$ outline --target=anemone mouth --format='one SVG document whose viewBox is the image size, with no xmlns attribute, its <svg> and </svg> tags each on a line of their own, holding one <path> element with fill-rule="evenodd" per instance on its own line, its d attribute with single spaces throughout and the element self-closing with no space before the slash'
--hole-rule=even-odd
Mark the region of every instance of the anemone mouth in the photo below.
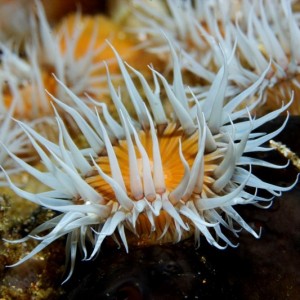
<svg viewBox="0 0 300 300">
<path fill-rule="evenodd" d="M 136 182 L 132 182 L 130 166 L 131 165 L 128 142 L 124 140 L 119 141 L 113 148 L 121 171 L 127 195 L 133 203 L 137 203 L 141 200 L 151 203 L 156 201 L 161 203 L 165 198 L 172 203 L 176 209 L 193 202 L 203 194 L 207 197 L 216 197 L 219 193 L 213 192 L 213 185 L 215 181 L 214 171 L 224 158 L 222 151 L 217 149 L 210 153 L 204 153 L 203 162 L 203 178 L 198 180 L 203 182 L 201 187 L 196 185 L 189 195 L 179 199 L 175 191 L 186 181 L 187 175 L 187 170 L 192 168 L 199 151 L 199 134 L 197 130 L 188 137 L 178 125 L 174 123 L 169 123 L 163 132 L 157 134 L 157 138 L 162 167 L 164 184 L 161 182 L 156 184 L 155 189 L 155 193 L 146 194 L 145 181 L 143 188 L 138 193 L 133 186 Z M 178 234 L 173 217 L 163 208 L 149 219 L 149 212 L 145 211 L 141 212 L 134 224 L 129 222 L 125 223 L 125 227 L 137 235 L 139 244 L 174 242 L 178 239 Z M 95 166 L 94 169 L 85 179 L 87 183 L 103 196 L 104 202 L 111 209 L 112 214 L 119 210 L 124 210 L 117 199 L 113 187 L 99 173 L 98 175 Z M 139 139 L 149 158 L 149 164 L 152 177 L 155 179 L 154 169 L 153 138 L 150 131 L 140 130 L 138 133 Z M 98 167 L 107 175 L 112 177 L 110 158 L 106 155 L 98 157 L 95 161 Z M 134 146 L 138 171 L 138 180 L 144 181 L 144 172 L 143 159 L 137 145 Z M 193 226 L 184 215 L 182 216 L 183 222 L 188 224 L 189 228 L 183 232 L 183 237 L 188 237 L 194 233 Z M 77 199 L 75 204 L 82 204 L 85 202 Z M 145 178 L 147 181 L 152 180 L 149 178 Z"/>
<path fill-rule="evenodd" d="M 166 188 L 165 190 L 156 190 L 157 195 L 165 192 L 169 193 L 176 188 L 184 176 L 184 167 L 180 158 L 179 149 L 179 142 L 181 146 L 182 153 L 191 169 L 198 152 L 198 142 L 199 136 L 197 132 L 187 137 L 181 128 L 177 128 L 178 124 L 172 123 L 160 134 L 158 134 L 158 139 Z M 139 197 L 136 200 L 130 191 L 130 171 L 129 167 L 130 163 L 128 153 L 128 145 L 126 141 L 120 140 L 114 148 L 122 173 L 126 188 L 129 191 L 128 196 L 137 201 Z M 222 160 L 223 155 L 219 149 L 211 153 L 206 153 L 204 157 L 205 187 L 203 188 L 207 191 L 211 188 L 214 181 L 213 172 Z M 91 175 L 85 179 L 91 186 L 99 192 L 109 201 L 113 198 L 114 192 L 110 185 L 99 175 Z M 153 145 L 150 132 L 141 130 L 139 133 L 139 137 L 146 152 L 149 157 L 153 157 L 152 148 Z M 96 159 L 97 164 L 107 175 L 111 176 L 111 169 L 108 156 L 104 155 Z M 142 159 L 138 151 L 137 147 L 135 147 L 140 178 L 142 175 Z M 153 167 L 153 161 L 150 160 L 151 167 Z"/>
</svg>

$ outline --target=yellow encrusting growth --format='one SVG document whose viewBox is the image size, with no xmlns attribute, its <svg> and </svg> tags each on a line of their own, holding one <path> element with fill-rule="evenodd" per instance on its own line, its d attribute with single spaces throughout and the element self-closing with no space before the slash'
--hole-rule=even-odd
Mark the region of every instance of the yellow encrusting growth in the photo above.
<svg viewBox="0 0 300 300">
<path fill-rule="evenodd" d="M 290 159 L 294 166 L 299 170 L 300 170 L 300 159 L 298 155 L 294 152 L 292 151 L 285 145 L 280 142 L 274 141 L 275 140 L 270 140 L 270 146 L 275 149 L 282 155 L 287 158 Z"/>
</svg>

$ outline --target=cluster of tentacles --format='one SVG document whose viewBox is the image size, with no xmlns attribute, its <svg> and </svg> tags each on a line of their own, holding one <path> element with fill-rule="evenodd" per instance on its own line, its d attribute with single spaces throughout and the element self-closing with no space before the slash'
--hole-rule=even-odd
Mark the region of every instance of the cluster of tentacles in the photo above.
<svg viewBox="0 0 300 300">
<path fill-rule="evenodd" d="M 95 55 L 96 31 L 92 31 L 88 51 L 71 71 L 65 67 L 67 62 L 73 67 L 72 59 L 80 32 L 73 31 L 75 38 L 67 38 L 64 43 L 74 43 L 68 55 L 61 55 L 53 39 L 45 29 L 48 25 L 38 2 L 39 22 L 32 24 L 42 32 L 42 48 L 53 52 L 45 57 L 56 59 L 52 71 L 56 74 L 46 78 L 57 88 L 44 93 L 45 84 L 38 61 L 39 48 L 26 52 L 30 61 L 24 62 L 3 45 L 1 72 L 3 76 L 2 86 L 8 82 L 9 94 L 12 99 L 8 117 L 1 121 L 0 140 L 1 184 L 6 184 L 19 196 L 44 207 L 59 212 L 57 216 L 34 229 L 27 237 L 13 242 L 17 243 L 32 239 L 38 240 L 39 244 L 16 264 L 22 263 L 62 236 L 67 235 L 66 247 L 70 257 L 70 277 L 73 271 L 78 248 L 85 260 L 94 258 L 99 252 L 106 237 L 111 236 L 128 250 L 129 242 L 144 245 L 156 243 L 176 242 L 193 235 L 198 245 L 203 237 L 213 246 L 222 249 L 228 245 L 235 246 L 225 232 L 237 237 L 241 227 L 255 236 L 260 237 L 238 213 L 234 206 L 248 204 L 269 207 L 274 197 L 293 187 L 281 187 L 265 181 L 252 174 L 252 166 L 284 169 L 287 165 L 278 165 L 251 157 L 251 153 L 273 150 L 265 144 L 285 127 L 288 117 L 280 128 L 268 134 L 259 131 L 259 127 L 286 111 L 293 100 L 292 91 L 290 99 L 285 99 L 287 104 L 257 118 L 252 114 L 262 103 L 270 76 L 275 66 L 280 70 L 286 68 L 275 61 L 282 59 L 271 53 L 273 61 L 259 55 L 253 42 L 256 33 L 266 34 L 270 41 L 275 42 L 272 38 L 261 1 L 258 19 L 253 8 L 248 21 L 248 37 L 237 24 L 235 41 L 227 39 L 232 29 L 231 19 L 227 22 L 224 14 L 215 19 L 211 12 L 202 20 L 198 14 L 201 10 L 200 6 L 193 7 L 191 1 L 184 1 L 173 9 L 172 1 L 167 1 L 167 6 L 172 13 L 165 19 L 155 16 L 160 20 L 175 24 L 178 30 L 188 31 L 193 45 L 191 52 L 168 31 L 168 26 L 163 26 L 165 33 L 155 33 L 160 38 L 171 72 L 165 75 L 152 64 L 145 73 L 126 63 L 115 48 L 106 40 L 105 45 L 113 54 L 114 67 L 104 61 L 96 62 L 106 71 L 101 76 L 101 84 L 106 83 L 105 97 L 94 99 L 84 92 L 91 92 L 92 96 L 99 92 L 92 87 L 96 80 L 91 75 Z M 24 99 L 19 74 L 22 69 L 31 78 L 26 84 L 37 83 L 35 101 L 49 110 L 51 98 L 55 122 L 54 139 L 43 127 L 39 130 L 36 126 L 38 118 L 28 122 L 24 119 L 12 120 L 11 116 L 27 116 L 37 103 L 32 101 L 24 115 L 18 103 Z M 45 191 L 33 194 L 14 183 L 12 176 L 21 170 L 34 177 L 45 187 Z M 198 32 L 204 33 L 206 51 L 219 63 L 211 63 L 217 71 L 205 69 L 196 52 L 197 47 L 201 48 Z M 258 66 L 254 77 L 237 61 L 236 48 L 243 52 L 244 47 L 252 48 L 250 57 L 246 64 Z M 42 162 L 42 168 L 38 168 L 22 155 L 29 151 Z M 232 82 L 246 74 L 251 79 L 233 88 Z M 220 44 L 217 51 L 208 35 L 213 32 L 218 36 Z M 292 20 L 289 27 L 292 33 L 298 35 L 299 29 Z M 152 34 L 157 24 L 145 19 Z M 202 82 L 203 76 L 209 84 L 204 89 L 197 81 Z M 259 190 L 265 190 L 271 195 L 267 198 L 260 195 Z M 186 75 L 186 68 L 194 72 L 193 79 Z M 118 66 L 118 79 L 111 75 L 111 67 L 115 72 Z M 79 80 L 78 84 L 67 80 L 70 76 Z M 283 4 L 287 15 L 291 14 L 289 7 Z M 141 29 L 140 34 L 148 33 L 146 29 Z M 192 10 L 192 18 L 185 17 Z M 263 44 L 266 51 L 271 44 Z M 290 60 L 295 63 L 296 55 Z M 221 35 L 220 28 L 225 29 Z"/>
</svg>

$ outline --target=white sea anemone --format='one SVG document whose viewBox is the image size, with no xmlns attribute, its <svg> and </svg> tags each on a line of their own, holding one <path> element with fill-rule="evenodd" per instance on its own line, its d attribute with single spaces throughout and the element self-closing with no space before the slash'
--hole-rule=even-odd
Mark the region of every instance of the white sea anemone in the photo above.
<svg viewBox="0 0 300 300">
<path fill-rule="evenodd" d="M 97 56 L 108 46 L 104 42 L 99 45 L 99 32 L 101 28 L 99 21 L 95 18 L 93 29 L 86 40 L 87 44 L 81 45 L 80 40 L 85 32 L 87 26 L 79 10 L 74 17 L 74 22 L 69 24 L 63 20 L 62 24 L 58 30 L 53 30 L 47 20 L 42 4 L 37 0 L 36 2 L 38 21 L 33 24 L 33 30 L 35 34 L 34 39 L 34 46 L 36 50 L 37 59 L 41 67 L 50 70 L 61 78 L 75 94 L 82 96 L 84 92 L 96 95 L 103 92 L 100 83 L 104 81 L 105 77 L 99 75 L 105 73 L 105 68 L 102 61 L 96 61 Z M 60 91 L 58 86 L 56 91 L 58 96 Z M 83 51 L 78 51 L 79 47 Z"/>
<path fill-rule="evenodd" d="M 134 24 L 130 27 L 130 31 L 137 33 L 140 39 L 144 41 L 148 49 L 157 53 L 168 52 L 168 46 L 160 33 L 161 29 L 171 38 L 175 46 L 179 46 L 184 49 L 190 48 L 191 54 L 194 51 L 203 52 L 209 48 L 206 40 L 206 36 L 201 34 L 203 30 L 210 33 L 212 36 L 216 36 L 216 29 L 218 32 L 218 27 L 228 23 L 232 18 L 240 9 L 239 5 L 234 1 L 228 1 L 210 0 L 206 1 L 198 0 L 170 0 L 158 1 L 136 0 L 129 0 L 127 5 L 132 7 L 133 14 L 139 22 L 139 25 Z"/>
<path fill-rule="evenodd" d="M 95 105 L 94 109 L 84 103 L 59 80 L 60 85 L 73 103 L 72 107 L 52 96 L 55 105 L 72 117 L 86 140 L 87 147 L 81 148 L 75 144 L 59 114 L 55 111 L 59 133 L 58 144 L 51 142 L 22 122 L 17 122 L 27 135 L 45 167 L 45 171 L 40 171 L 17 157 L 7 148 L 10 157 L 27 172 L 49 188 L 47 192 L 33 194 L 19 188 L 6 176 L 11 189 L 21 197 L 61 214 L 40 225 L 26 237 L 14 242 L 21 242 L 31 238 L 41 242 L 15 265 L 24 262 L 58 238 L 67 234 L 67 249 L 71 264 L 69 277 L 73 272 L 77 248 L 81 250 L 84 260 L 94 258 L 99 252 L 104 239 L 109 236 L 119 237 L 127 250 L 129 232 L 141 244 L 177 242 L 193 234 L 198 244 L 202 235 L 209 244 L 221 249 L 228 245 L 235 246 L 223 232 L 222 227 L 237 237 L 240 226 L 255 236 L 260 237 L 242 218 L 235 209 L 235 205 L 266 203 L 270 205 L 273 196 L 277 196 L 292 187 L 281 187 L 263 181 L 251 173 L 251 166 L 256 165 L 269 168 L 285 168 L 259 159 L 251 158 L 248 153 L 272 150 L 264 143 L 278 134 L 285 126 L 287 119 L 280 128 L 269 134 L 253 131 L 282 113 L 288 105 L 257 119 L 249 115 L 259 100 L 246 107 L 249 96 L 253 94 L 263 80 L 263 75 L 254 84 L 232 99 L 225 99 L 228 77 L 228 66 L 226 60 L 216 76 L 205 100 L 200 102 L 194 97 L 188 99 L 183 81 L 177 54 L 171 45 L 171 54 L 173 61 L 173 82 L 169 83 L 161 74 L 151 68 L 154 80 L 154 90 L 141 73 L 123 62 L 114 49 L 131 104 L 124 105 L 121 93 L 115 90 L 108 71 L 107 78 L 111 99 L 118 116 L 113 118 L 107 108 L 106 104 L 89 100 Z M 260 190 L 267 190 L 271 197 L 265 198 L 256 194 Z M 140 85 L 133 82 L 131 73 L 139 79 Z M 93 248 L 89 254 L 87 241 Z"/>
<path fill-rule="evenodd" d="M 264 97 L 267 102 L 267 109 L 271 110 L 280 106 L 282 99 L 288 99 L 293 92 L 295 96 L 295 100 L 289 110 L 292 114 L 300 114 L 299 94 L 300 96 L 300 67 L 299 42 L 300 38 L 299 17 L 292 9 L 292 1 L 277 1 L 259 1 L 254 5 L 249 7 L 249 12 L 247 22 L 247 29 L 243 30 L 238 26 L 240 20 L 237 21 L 236 31 L 237 35 L 237 47 L 244 65 L 247 65 L 250 71 L 255 74 L 259 74 L 265 67 L 270 59 L 272 60 L 272 66 L 267 76 L 266 85 L 267 89 Z"/>
<path fill-rule="evenodd" d="M 31 10 L 31 34 L 24 44 L 22 54 L 8 43 L 0 40 L 0 90 L 2 95 L 0 111 L 4 113 L 8 110 L 11 101 L 19 101 L 14 114 L 20 118 L 35 119 L 53 112 L 48 97 L 44 90 L 46 89 L 59 98 L 67 102 L 67 98 L 62 95 L 63 91 L 53 78 L 52 73 L 56 74 L 75 94 L 83 98 L 85 93 L 96 97 L 109 93 L 105 88 L 106 74 L 103 56 L 109 65 L 115 61 L 114 56 L 110 61 L 107 56 L 113 56 L 105 41 L 109 30 L 113 31 L 109 37 L 119 45 L 125 53 L 132 53 L 132 44 L 124 38 L 115 37 L 119 27 L 103 16 L 82 16 L 80 12 L 66 18 L 57 27 L 52 28 L 48 22 L 42 5 L 39 0 L 35 0 L 36 11 Z M 112 77 L 120 77 L 113 73 Z M 18 96 L 14 97 L 16 93 L 18 90 Z"/>
<path fill-rule="evenodd" d="M 167 33 L 173 44 L 182 49 L 182 67 L 202 78 L 210 85 L 223 63 L 223 54 L 220 50 L 220 45 L 228 59 L 236 47 L 235 55 L 231 59 L 230 84 L 232 88 L 228 93 L 240 92 L 255 82 L 268 65 L 271 59 L 272 64 L 261 88 L 266 90 L 263 96 L 268 105 L 261 110 L 271 110 L 280 107 L 282 99 L 289 99 L 293 90 L 295 99 L 299 98 L 300 84 L 299 65 L 300 61 L 299 50 L 300 31 L 299 24 L 299 14 L 293 11 L 292 6 L 293 2 L 289 0 L 285 1 L 276 0 L 272 1 L 263 0 L 251 1 L 232 1 L 228 0 L 222 1 L 214 0 L 210 1 L 192 0 L 167 0 L 162 2 L 166 8 L 158 10 L 149 10 L 149 1 L 138 0 L 130 2 L 136 5 L 136 13 L 141 25 L 131 28 L 139 37 L 147 49 L 157 53 L 162 57 L 168 46 L 160 31 L 162 30 Z M 291 113 L 296 114 L 300 113 L 299 101 L 295 100 L 290 108 Z M 207 86 L 201 89 L 205 93 Z M 165 56 L 168 61 L 168 55 Z"/>
</svg>

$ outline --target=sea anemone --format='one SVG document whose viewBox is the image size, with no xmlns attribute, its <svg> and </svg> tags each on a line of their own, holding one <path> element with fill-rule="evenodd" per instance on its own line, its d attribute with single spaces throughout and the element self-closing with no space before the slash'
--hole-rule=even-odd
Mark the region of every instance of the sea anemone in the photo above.
<svg viewBox="0 0 300 300">
<path fill-rule="evenodd" d="M 37 0 L 35 2 L 36 11 L 31 10 L 31 35 L 23 46 L 24 50 L 20 52 L 6 42 L 0 42 L 0 87 L 2 94 L 1 112 L 5 112 L 14 100 L 19 102 L 15 111 L 15 117 L 32 119 L 51 114 L 52 110 L 50 103 L 50 97 L 45 93 L 45 89 L 55 96 L 68 102 L 67 98 L 62 95 L 63 91 L 54 79 L 52 73 L 56 74 L 78 97 L 85 98 L 85 92 L 94 98 L 103 98 L 108 92 L 106 86 L 106 73 L 103 59 L 109 65 L 113 79 L 120 78 L 117 72 L 117 64 L 113 53 L 104 41 L 107 39 L 111 40 L 122 56 L 130 62 L 142 53 L 134 44 L 135 40 L 127 35 L 118 24 L 103 15 L 85 16 L 78 12 L 66 17 L 52 29 L 48 22 L 42 4 Z M 146 54 L 143 58 L 147 59 L 151 57 Z M 17 98 L 15 91 L 19 91 Z"/>
<path fill-rule="evenodd" d="M 257 4 L 250 7 L 248 18 L 247 29 L 243 31 L 237 25 L 237 48 L 242 55 L 241 59 L 244 65 L 248 67 L 251 72 L 258 75 L 267 64 L 269 60 L 272 59 L 272 66 L 267 76 L 263 110 L 268 111 L 278 108 L 282 104 L 282 99 L 286 99 L 290 97 L 291 93 L 294 93 L 295 100 L 289 109 L 290 113 L 300 115 L 299 92 L 300 94 L 300 71 L 299 66 L 300 62 L 299 49 L 300 31 L 298 18 L 298 14 L 293 12 L 292 7 L 292 1 L 271 1 L 273 3 L 260 1 Z M 238 20 L 237 24 L 241 21 Z"/>
<path fill-rule="evenodd" d="M 242 227 L 258 239 L 259 235 L 246 223 L 235 209 L 235 205 L 253 204 L 268 207 L 274 196 L 278 196 L 292 187 L 281 187 L 265 182 L 251 173 L 252 165 L 270 168 L 283 168 L 287 165 L 280 166 L 246 155 L 250 153 L 268 151 L 272 149 L 262 144 L 278 134 L 284 127 L 288 119 L 274 132 L 267 134 L 254 130 L 282 113 L 290 103 L 260 118 L 252 118 L 250 114 L 261 98 L 247 107 L 249 96 L 253 95 L 263 80 L 266 72 L 251 86 L 232 99 L 225 98 L 228 79 L 228 66 L 226 60 L 216 76 L 205 100 L 200 102 L 194 95 L 189 100 L 182 77 L 178 56 L 174 48 L 170 45 L 173 62 L 173 83 L 168 82 L 164 76 L 151 67 L 155 87 L 138 71 L 122 61 L 118 53 L 114 50 L 132 106 L 123 102 L 121 93 L 114 88 L 108 69 L 107 78 L 112 103 L 118 115 L 113 118 L 105 104 L 91 99 L 89 104 L 83 103 L 64 83 L 55 79 L 74 104 L 70 106 L 52 96 L 55 106 L 72 117 L 86 140 L 86 148 L 75 144 L 62 118 L 54 107 L 59 132 L 58 143 L 51 142 L 24 123 L 18 122 L 40 157 L 45 168 L 42 172 L 16 156 L 7 148 L 7 152 L 20 167 L 48 187 L 50 191 L 34 194 L 21 189 L 14 184 L 3 169 L 11 189 L 20 196 L 43 207 L 60 212 L 57 216 L 34 229 L 28 236 L 15 242 L 21 242 L 32 238 L 41 242 L 15 265 L 22 263 L 62 236 L 67 235 L 66 248 L 69 256 L 70 266 L 69 278 L 73 272 L 77 250 L 83 253 L 83 260 L 95 258 L 105 238 L 111 235 L 117 242 L 119 237 L 127 251 L 129 236 L 135 237 L 136 243 L 142 245 L 157 243 L 176 242 L 193 235 L 199 245 L 201 235 L 213 246 L 223 249 L 228 245 L 237 246 L 224 234 L 230 232 L 236 237 Z M 258 194 L 258 190 L 266 190 L 272 196 L 268 198 Z M 140 85 L 132 81 L 132 75 L 139 79 Z M 238 108 L 244 103 L 244 108 Z"/>
<path fill-rule="evenodd" d="M 259 114 L 276 109 L 281 106 L 282 99 L 286 100 L 290 98 L 293 90 L 296 99 L 288 110 L 293 114 L 300 114 L 299 97 L 299 46 L 300 34 L 298 14 L 293 11 L 292 1 L 263 1 L 222 1 L 214 0 L 210 1 L 190 0 L 185 1 L 179 0 L 171 0 L 163 1 L 159 10 L 149 9 L 151 5 L 148 1 L 137 0 L 129 2 L 135 7 L 135 14 L 141 24 L 137 26 L 133 26 L 129 29 L 138 35 L 142 43 L 150 51 L 157 53 L 168 62 L 168 55 L 164 55 L 168 46 L 160 31 L 162 30 L 167 33 L 173 44 L 182 50 L 182 68 L 195 74 L 206 82 L 206 86 L 201 89 L 205 93 L 223 63 L 223 54 L 220 50 L 220 44 L 223 51 L 228 58 L 236 50 L 230 65 L 231 71 L 230 80 L 231 90 L 228 94 L 239 93 L 246 87 L 254 83 L 272 60 L 272 64 L 261 88 L 265 90 L 262 103 L 258 110 Z"/>
<path fill-rule="evenodd" d="M 245 2 L 235 1 L 227 1 L 211 0 L 207 1 L 195 0 L 188 0 L 186 1 L 180 0 L 150 1 L 144 0 L 129 0 L 127 5 L 132 7 L 132 12 L 128 19 L 128 31 L 135 33 L 141 42 L 147 50 L 155 53 L 166 60 L 169 60 L 168 51 L 168 45 L 161 33 L 161 30 L 168 35 L 175 47 L 188 51 L 189 55 L 204 67 L 214 71 L 218 69 L 222 63 L 222 58 L 218 47 L 219 39 L 223 39 L 227 42 L 234 42 L 235 35 L 232 36 L 231 27 L 234 22 L 236 17 L 247 11 Z M 137 23 L 131 24 L 135 16 Z"/>
</svg>

